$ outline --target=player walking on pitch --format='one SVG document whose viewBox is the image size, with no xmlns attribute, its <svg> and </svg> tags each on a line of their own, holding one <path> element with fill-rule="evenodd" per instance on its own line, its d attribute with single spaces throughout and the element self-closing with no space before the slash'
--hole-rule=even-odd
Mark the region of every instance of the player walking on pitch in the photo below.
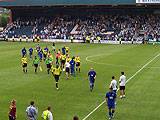
<svg viewBox="0 0 160 120">
<path fill-rule="evenodd" d="M 121 75 L 119 80 L 120 86 L 120 96 L 121 100 L 123 98 L 125 98 L 125 89 L 126 79 L 126 75 L 125 77 L 124 72 L 121 72 Z"/>
<path fill-rule="evenodd" d="M 56 83 L 56 87 L 57 91 L 59 88 L 58 84 L 60 75 L 61 75 L 61 71 L 62 72 L 60 67 L 58 66 L 60 65 L 56 65 L 56 68 L 53 68 L 52 66 L 52 73 L 55 79 Z"/>
<path fill-rule="evenodd" d="M 17 118 L 16 113 L 16 100 L 12 100 L 9 108 L 9 120 L 16 120 L 16 116 Z"/>
<path fill-rule="evenodd" d="M 35 101 L 31 101 L 30 104 L 31 105 L 27 107 L 26 112 L 27 120 L 36 120 L 37 119 L 38 109 L 35 107 L 34 102 Z"/>
<path fill-rule="evenodd" d="M 70 69 L 70 65 L 69 61 L 66 61 L 65 66 L 66 78 L 67 79 L 69 79 Z"/>
<path fill-rule="evenodd" d="M 108 108 L 108 113 L 109 111 L 108 115 L 109 113 L 109 120 L 111 120 L 113 117 L 115 110 L 115 106 L 116 94 L 113 90 L 112 86 L 110 89 L 109 87 L 110 91 L 106 93 L 106 100 Z"/>
<path fill-rule="evenodd" d="M 44 111 L 43 110 L 42 116 L 43 120 L 53 120 L 53 116 L 51 111 L 51 107 L 50 106 L 46 108 L 48 109 Z"/>
<path fill-rule="evenodd" d="M 75 57 L 76 67 L 76 71 L 79 71 L 80 73 L 80 57 L 78 56 Z"/>
<path fill-rule="evenodd" d="M 27 52 L 25 47 L 21 50 L 22 54 L 22 57 L 26 56 Z"/>
<path fill-rule="evenodd" d="M 51 58 L 47 57 L 45 61 L 45 63 L 47 67 L 47 73 L 49 74 L 52 64 L 51 66 Z"/>
<path fill-rule="evenodd" d="M 27 59 L 24 55 L 21 60 L 23 71 L 25 73 L 27 73 Z"/>
<path fill-rule="evenodd" d="M 109 88 L 113 88 L 113 90 L 116 94 L 117 92 L 117 81 L 116 81 L 114 76 L 112 76 L 112 78 Z"/>
<path fill-rule="evenodd" d="M 71 73 L 69 73 L 73 76 L 75 76 L 75 62 L 74 58 L 76 57 L 72 57 L 72 60 L 68 63 L 70 63 L 70 68 L 71 72 L 70 70 Z"/>
<path fill-rule="evenodd" d="M 33 64 L 35 68 L 35 73 L 37 73 L 37 69 L 40 62 L 38 57 L 37 59 L 36 55 L 33 61 Z"/>
<path fill-rule="evenodd" d="M 31 48 L 33 47 L 29 48 L 29 55 L 32 60 L 33 51 L 33 48 Z"/>
<path fill-rule="evenodd" d="M 96 73 L 92 67 L 88 73 L 89 80 L 90 84 L 90 90 L 92 93 L 93 90 L 96 77 Z"/>
</svg>

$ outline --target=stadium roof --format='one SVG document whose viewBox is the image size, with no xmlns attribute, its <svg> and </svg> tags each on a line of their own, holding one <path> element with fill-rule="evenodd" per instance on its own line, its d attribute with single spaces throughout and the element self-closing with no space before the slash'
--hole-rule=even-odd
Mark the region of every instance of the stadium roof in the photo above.
<svg viewBox="0 0 160 120">
<path fill-rule="evenodd" d="M 129 4 L 128 5 L 132 4 L 134 5 L 136 4 L 136 0 L 0 0 L 0 6 L 5 6 L 3 7 L 7 6 L 5 7 L 10 6 L 49 6 L 64 5 L 125 5 Z"/>
</svg>

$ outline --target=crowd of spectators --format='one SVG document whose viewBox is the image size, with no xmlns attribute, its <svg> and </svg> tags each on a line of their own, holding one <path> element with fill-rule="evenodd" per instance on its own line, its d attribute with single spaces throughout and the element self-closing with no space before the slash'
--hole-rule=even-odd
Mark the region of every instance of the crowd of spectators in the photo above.
<svg viewBox="0 0 160 120">
<path fill-rule="evenodd" d="M 38 36 L 42 39 L 69 39 L 73 38 L 79 40 L 83 40 L 87 38 L 91 40 L 97 40 L 97 37 L 100 37 L 101 40 L 130 41 L 135 41 L 140 40 L 138 41 L 147 40 L 153 40 L 158 41 L 160 38 L 160 15 L 149 15 L 151 14 L 146 15 L 142 14 L 138 15 L 123 15 L 119 14 L 113 15 L 108 15 L 104 14 L 106 15 L 99 15 L 77 16 L 72 16 L 68 15 L 56 16 L 48 18 L 44 17 L 36 18 L 19 18 L 12 22 L 14 23 L 9 24 L 3 32 L 4 35 L 18 37 L 20 36 L 23 37 L 35 38 L 33 37 Z M 21 31 L 27 31 L 27 28 L 30 29 L 27 35 L 25 34 L 20 34 L 16 31 L 20 30 Z"/>
</svg>

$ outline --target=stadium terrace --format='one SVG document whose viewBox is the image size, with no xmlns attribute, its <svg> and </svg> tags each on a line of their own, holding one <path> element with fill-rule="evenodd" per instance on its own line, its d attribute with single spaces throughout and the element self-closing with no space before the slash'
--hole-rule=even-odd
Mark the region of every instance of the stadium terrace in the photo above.
<svg viewBox="0 0 160 120">
<path fill-rule="evenodd" d="M 43 0 L 35 1 L 29 1 L 12 0 L 8 1 L 1 1 L 0 6 L 10 9 L 10 21 L 5 29 L 0 34 L 1 38 L 6 40 L 8 39 L 21 41 L 26 40 L 33 40 L 38 39 L 50 41 L 55 40 L 59 40 L 64 41 L 71 40 L 71 41 L 75 40 L 78 42 L 92 42 L 96 41 L 100 42 L 109 41 L 142 41 L 140 42 L 149 41 L 159 41 L 160 37 L 159 28 L 160 30 L 159 14 L 160 12 L 158 4 L 146 4 L 145 5 L 146 1 L 126 0 L 118 0 L 116 1 L 112 0 L 108 1 L 104 0 L 94 0 L 68 1 L 60 0 L 56 1 L 52 0 L 41 1 Z"/>
</svg>

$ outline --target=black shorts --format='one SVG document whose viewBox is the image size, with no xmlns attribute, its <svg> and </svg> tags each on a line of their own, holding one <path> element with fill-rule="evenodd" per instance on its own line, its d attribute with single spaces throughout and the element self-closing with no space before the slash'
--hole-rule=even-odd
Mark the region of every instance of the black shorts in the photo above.
<svg viewBox="0 0 160 120">
<path fill-rule="evenodd" d="M 64 66 L 65 63 L 65 60 L 61 60 L 61 62 Z"/>
<path fill-rule="evenodd" d="M 80 62 L 77 62 L 76 65 L 76 67 L 79 67 L 80 66 Z"/>
<path fill-rule="evenodd" d="M 51 64 L 47 64 L 47 68 L 51 69 Z"/>
<path fill-rule="evenodd" d="M 70 69 L 69 67 L 66 67 L 66 72 L 69 73 Z"/>
<path fill-rule="evenodd" d="M 16 117 L 10 116 L 9 114 L 9 120 L 16 120 Z"/>
<path fill-rule="evenodd" d="M 46 58 L 48 56 L 45 54 L 43 54 L 44 58 Z"/>
<path fill-rule="evenodd" d="M 22 66 L 23 68 L 27 67 L 27 63 L 24 63 Z"/>
<path fill-rule="evenodd" d="M 38 64 L 34 64 L 34 65 L 37 69 L 38 65 Z"/>
<path fill-rule="evenodd" d="M 58 82 L 59 80 L 59 75 L 54 75 L 55 81 Z"/>
<path fill-rule="evenodd" d="M 120 86 L 120 90 L 125 90 L 125 86 Z"/>
</svg>

